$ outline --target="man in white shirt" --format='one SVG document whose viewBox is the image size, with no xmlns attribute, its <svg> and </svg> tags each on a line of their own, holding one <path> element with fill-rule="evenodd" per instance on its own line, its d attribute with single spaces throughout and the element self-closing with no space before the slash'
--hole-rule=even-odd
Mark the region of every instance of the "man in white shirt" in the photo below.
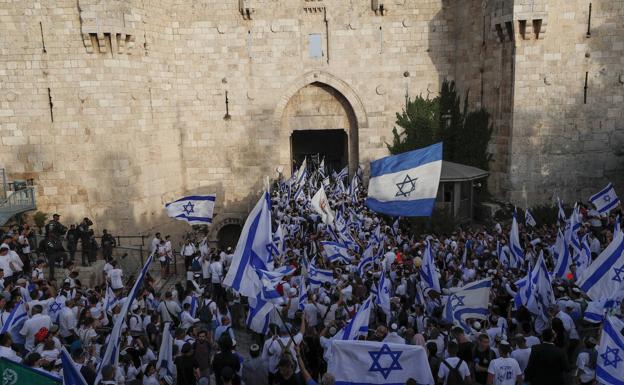
<svg viewBox="0 0 624 385">
<path fill-rule="evenodd" d="M 78 307 L 74 305 L 74 301 L 71 299 L 65 301 L 65 306 L 61 309 L 59 317 L 59 333 L 63 339 L 67 340 L 69 338 L 77 334 L 78 312 Z"/>
<path fill-rule="evenodd" d="M 578 379 L 578 384 L 585 385 L 593 384 L 597 373 L 595 371 L 598 352 L 595 348 L 597 344 L 595 339 L 593 337 L 589 337 L 584 340 L 585 347 L 580 352 L 577 357 L 576 364 L 577 369 L 576 371 L 576 375 Z"/>
<path fill-rule="evenodd" d="M 531 351 L 531 347 L 527 347 L 525 336 L 521 334 L 517 334 L 514 339 L 517 346 L 511 353 L 511 357 L 515 359 L 518 363 L 523 374 L 526 367 L 527 367 Z"/>
<path fill-rule="evenodd" d="M 118 269 L 118 265 L 117 261 L 113 261 L 112 264 L 113 268 L 108 271 L 108 276 L 110 280 L 111 288 L 114 290 L 122 289 L 124 287 L 123 282 L 122 276 L 123 274 L 123 270 L 119 268 Z"/>
<path fill-rule="evenodd" d="M 508 357 L 512 346 L 506 341 L 504 340 L 499 343 L 499 350 L 501 357 L 495 359 L 491 361 L 488 367 L 488 374 L 487 385 L 522 385 L 522 372 L 517 361 L 515 359 Z"/>
<path fill-rule="evenodd" d="M 0 357 L 3 357 L 18 363 L 22 361 L 22 358 L 10 347 L 13 343 L 12 338 L 10 333 L 4 333 L 0 339 Z"/>
<path fill-rule="evenodd" d="M 184 309 L 181 314 L 180 319 L 180 327 L 186 330 L 196 323 L 200 321 L 198 320 L 200 319 L 192 317 L 190 313 L 191 308 L 191 304 L 189 303 L 185 303 L 184 305 Z"/>
<path fill-rule="evenodd" d="M 405 339 L 402 337 L 398 335 L 398 326 L 395 322 L 390 325 L 390 331 L 384 339 L 383 342 L 399 344 L 405 344 Z"/>
<path fill-rule="evenodd" d="M 22 329 L 20 330 L 20 334 L 25 337 L 25 348 L 30 352 L 34 351 L 35 346 L 34 341 L 35 334 L 38 333 L 41 328 L 45 328 L 49 330 L 52 324 L 51 319 L 48 315 L 41 314 L 43 309 L 41 305 L 34 305 L 31 310 L 32 317 L 24 322 Z"/>
<path fill-rule="evenodd" d="M 217 296 L 222 296 L 222 289 L 221 284 L 223 277 L 223 266 L 221 262 L 220 262 L 218 258 L 214 258 L 210 265 L 210 273 L 212 288 L 212 293 Z"/>
<path fill-rule="evenodd" d="M 295 344 L 298 345 L 303 341 L 303 335 L 305 332 L 305 317 L 302 317 L 301 326 L 301 330 L 295 335 L 292 338 L 284 325 L 280 331 L 279 336 L 275 335 L 270 341 L 267 350 L 269 358 L 269 373 L 276 373 L 278 369 L 278 364 L 284 350 L 287 350 L 291 353 L 292 357 L 297 357 L 295 348 Z M 300 371 L 298 364 L 296 364 L 296 374 Z"/>
<path fill-rule="evenodd" d="M 157 249 L 160 244 L 161 240 L 161 235 L 158 231 L 158 233 L 156 233 L 154 238 L 152 239 L 150 247 L 150 253 L 152 254 L 156 253 Z"/>
<path fill-rule="evenodd" d="M 179 316 L 182 310 L 178 304 L 173 299 L 172 292 L 166 292 L 164 301 L 161 302 L 158 308 L 158 310 L 161 316 L 162 323 L 171 322 L 174 317 L 179 320 Z"/>
<path fill-rule="evenodd" d="M 458 346 L 456 342 L 450 341 L 447 348 L 448 357 L 442 360 L 438 372 L 439 383 L 446 385 L 449 375 L 458 375 L 463 379 L 465 383 L 472 383 L 470 371 L 466 362 L 457 357 L 458 350 Z"/>
<path fill-rule="evenodd" d="M 196 248 L 191 239 L 187 239 L 181 250 L 181 254 L 184 258 L 185 268 L 187 271 L 191 269 L 193 258 L 196 252 Z"/>
</svg>

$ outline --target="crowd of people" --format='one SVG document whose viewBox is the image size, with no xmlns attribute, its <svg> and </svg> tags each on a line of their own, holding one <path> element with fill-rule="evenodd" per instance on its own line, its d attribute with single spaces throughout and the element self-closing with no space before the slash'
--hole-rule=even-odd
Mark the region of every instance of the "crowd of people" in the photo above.
<svg viewBox="0 0 624 385">
<path fill-rule="evenodd" d="M 549 307 L 546 321 L 514 302 L 519 282 L 541 253 L 550 269 L 556 264 L 554 247 L 562 221 L 551 225 L 519 226 L 520 241 L 525 254 L 519 265 L 509 265 L 509 226 L 497 224 L 463 226 L 448 234 L 414 233 L 408 220 L 386 217 L 369 210 L 364 204 L 365 188 L 359 187 L 343 188 L 341 178 L 335 176 L 328 188 L 329 202 L 337 217 L 333 224 L 326 224 L 309 203 L 315 189 L 310 182 L 296 194 L 285 180 L 272 186 L 271 201 L 273 243 L 269 246 L 273 268 L 284 273 L 271 283 L 277 294 L 268 327 L 259 331 L 246 328 L 252 307 L 248 299 L 222 284 L 242 250 L 210 248 L 207 238 L 185 240 L 178 251 L 183 258 L 186 272 L 172 287 L 156 288 L 154 277 L 148 274 L 128 311 L 119 341 L 119 365 L 100 365 L 113 328 L 138 272 L 123 271 L 113 256 L 114 238 L 105 232 L 101 245 L 105 279 L 89 287 L 82 284 L 74 262 L 78 240 L 82 246 L 82 266 L 95 262 L 97 248 L 90 219 L 66 228 L 56 214 L 46 229 L 37 257 L 32 230 L 25 226 L 13 227 L 3 235 L 0 250 L 0 357 L 62 377 L 61 349 L 66 348 L 88 385 L 227 384 L 264 385 L 334 384 L 334 375 L 327 371 L 333 337 L 343 329 L 382 278 L 390 280 L 390 308 L 374 307 L 365 340 L 422 346 L 426 350 L 435 385 L 480 384 L 508 385 L 526 383 L 534 385 L 594 384 L 599 325 L 583 320 L 590 299 L 575 284 L 574 265 L 563 279 L 552 279 L 556 302 Z M 488 314 L 465 325 L 453 324 L 441 314 L 451 290 L 484 278 L 493 279 Z M 620 209 L 603 216 L 579 203 L 582 222 L 577 234 L 588 242 L 594 260 L 611 240 Z M 156 234 L 150 248 L 163 277 L 173 275 L 169 269 L 174 252 L 170 237 Z M 428 246 L 432 253 L 441 290 L 433 290 L 423 282 L 421 269 Z M 329 259 L 320 242 L 339 240 L 348 245 L 349 258 Z M 172 362 L 162 361 L 163 340 L 172 336 Z M 308 279 L 310 268 L 330 273 L 323 280 Z M 609 311 L 620 318 L 624 315 L 624 302 Z M 21 310 L 26 314 L 20 323 L 10 319 Z M 238 342 L 252 338 L 252 344 L 241 349 Z M 62 277 L 58 279 L 59 262 L 63 264 Z M 361 263 L 372 254 L 371 263 Z"/>
</svg>

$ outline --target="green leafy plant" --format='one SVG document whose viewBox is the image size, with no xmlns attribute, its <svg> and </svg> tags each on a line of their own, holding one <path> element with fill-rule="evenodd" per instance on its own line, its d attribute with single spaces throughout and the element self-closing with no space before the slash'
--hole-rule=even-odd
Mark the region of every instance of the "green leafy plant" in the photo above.
<svg viewBox="0 0 624 385">
<path fill-rule="evenodd" d="M 40 212 L 42 211 L 37 211 L 32 217 L 35 224 L 38 228 L 39 229 L 39 233 L 41 233 L 42 229 L 45 225 L 46 221 L 48 218 L 48 213 Z"/>
</svg>

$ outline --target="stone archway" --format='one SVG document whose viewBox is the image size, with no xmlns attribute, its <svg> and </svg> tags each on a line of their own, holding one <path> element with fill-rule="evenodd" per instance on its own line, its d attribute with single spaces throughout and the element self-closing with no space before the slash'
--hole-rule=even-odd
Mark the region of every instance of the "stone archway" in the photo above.
<svg viewBox="0 0 624 385">
<path fill-rule="evenodd" d="M 348 146 L 347 146 L 349 170 L 353 174 L 358 166 L 359 158 L 359 130 L 368 128 L 367 117 L 362 102 L 351 87 L 347 83 L 324 71 L 313 71 L 304 75 L 291 84 L 277 104 L 274 114 L 273 121 L 275 127 L 279 127 L 279 163 L 288 175 L 292 169 L 292 163 L 293 155 L 290 140 L 294 131 L 323 130 L 344 130 L 348 138 Z"/>
</svg>

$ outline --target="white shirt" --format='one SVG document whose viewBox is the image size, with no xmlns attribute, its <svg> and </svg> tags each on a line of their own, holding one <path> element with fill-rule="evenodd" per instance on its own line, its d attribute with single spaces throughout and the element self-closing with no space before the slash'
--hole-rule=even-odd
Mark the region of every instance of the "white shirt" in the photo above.
<svg viewBox="0 0 624 385">
<path fill-rule="evenodd" d="M 48 315 L 39 314 L 35 314 L 33 317 L 25 321 L 20 333 L 22 335 L 25 337 L 25 348 L 32 352 L 35 346 L 34 341 L 34 336 L 40 329 L 45 327 L 49 330 L 52 324 L 51 319 Z"/>
<path fill-rule="evenodd" d="M 183 311 L 180 317 L 180 327 L 184 329 L 187 329 L 197 322 L 199 322 L 199 318 L 193 318 L 188 311 Z"/>
<path fill-rule="evenodd" d="M 222 262 L 215 261 L 210 264 L 211 282 L 214 283 L 221 283 L 221 281 L 223 274 L 223 267 L 221 263 Z"/>
<path fill-rule="evenodd" d="M 391 332 L 384 338 L 383 342 L 389 343 L 404 344 L 405 344 L 405 339 L 397 334 L 396 332 Z"/>
<path fill-rule="evenodd" d="M 511 352 L 511 357 L 515 359 L 518 363 L 522 372 L 525 370 L 528 364 L 529 359 L 531 351 L 531 348 L 528 347 L 523 349 L 521 348 L 517 349 Z"/>
<path fill-rule="evenodd" d="M 570 315 L 562 311 L 558 311 L 560 312 L 556 315 L 556 318 L 559 318 L 562 322 L 565 330 L 568 332 L 570 339 L 574 340 L 574 339 L 578 340 L 579 339 L 579 335 L 576 329 L 576 327 Z"/>
<path fill-rule="evenodd" d="M 576 362 L 577 369 L 576 373 L 582 383 L 587 383 L 595 379 L 596 375 L 594 369 L 589 368 L 590 360 L 590 354 L 585 351 L 581 351 L 578 356 Z"/>
<path fill-rule="evenodd" d="M 515 385 L 517 380 L 518 376 L 522 375 L 522 372 L 517 361 L 515 359 L 508 357 L 501 357 L 491 361 L 488 368 L 488 373 L 494 375 L 493 384 L 491 385 Z"/>
<path fill-rule="evenodd" d="M 282 356 L 282 344 L 286 349 L 287 345 L 292 357 L 297 357 L 295 347 L 290 337 L 279 337 L 275 340 L 271 339 L 267 341 L 269 344 L 268 348 L 269 362 L 269 372 L 274 373 L 277 371 L 277 367 L 281 354 Z M 293 338 L 295 343 L 298 345 L 303 341 L 303 336 L 301 333 L 297 333 Z M 296 372 L 299 372 L 299 367 L 297 362 L 296 367 Z M 281 344 L 277 341 L 281 341 Z"/>
<path fill-rule="evenodd" d="M 525 338 L 527 346 L 527 347 L 531 348 L 532 346 L 540 344 L 541 342 L 538 337 L 530 335 L 531 336 L 526 336 Z"/>
<path fill-rule="evenodd" d="M 120 289 L 124 287 L 122 279 L 123 272 L 122 270 L 118 268 L 114 268 L 109 271 L 108 274 L 109 275 L 112 289 L 117 290 L 115 289 Z"/>
<path fill-rule="evenodd" d="M 156 252 L 157 250 L 157 248 L 160 243 L 160 239 L 156 238 L 153 238 L 151 242 L 151 246 L 150 249 L 152 254 Z"/>
<path fill-rule="evenodd" d="M 77 307 L 71 308 L 64 306 L 61 310 L 59 316 L 59 332 L 62 337 L 66 337 L 70 336 L 77 326 L 77 313 L 78 309 Z"/>
<path fill-rule="evenodd" d="M 8 347 L 0 346 L 0 357 L 3 357 L 19 363 L 20 362 L 22 361 L 22 358 L 19 356 L 17 354 L 12 348 Z"/>
<path fill-rule="evenodd" d="M 196 250 L 195 246 L 192 244 L 186 244 L 185 246 L 184 244 L 181 254 L 184 256 L 192 256 L 194 253 L 195 255 Z"/>
<path fill-rule="evenodd" d="M 438 378 L 442 379 L 444 385 L 446 385 L 447 381 L 447 377 L 450 372 L 449 368 L 443 363 L 445 362 L 454 369 L 456 367 L 460 359 L 459 357 L 448 357 L 443 360 L 440 364 L 438 374 Z M 458 369 L 461 376 L 465 379 L 470 376 L 470 371 L 466 362 L 462 360 L 462 362 Z"/>
</svg>

